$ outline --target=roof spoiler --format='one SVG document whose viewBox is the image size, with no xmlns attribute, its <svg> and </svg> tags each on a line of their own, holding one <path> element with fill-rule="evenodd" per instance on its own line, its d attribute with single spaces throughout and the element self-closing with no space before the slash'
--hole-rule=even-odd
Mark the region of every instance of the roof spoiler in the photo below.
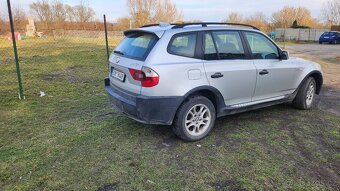
<svg viewBox="0 0 340 191">
<path fill-rule="evenodd" d="M 143 28 L 139 28 L 141 29 L 135 29 L 124 31 L 124 35 L 126 36 L 132 33 L 148 33 L 156 35 L 158 38 L 161 38 L 164 33 L 164 31 L 153 31 L 155 32 L 147 30 L 143 30 Z"/>
</svg>

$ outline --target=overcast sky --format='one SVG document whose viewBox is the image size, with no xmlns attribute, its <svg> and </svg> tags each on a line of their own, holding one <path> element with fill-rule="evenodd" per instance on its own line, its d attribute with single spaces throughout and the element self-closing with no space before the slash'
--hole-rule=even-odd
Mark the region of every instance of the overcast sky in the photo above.
<svg viewBox="0 0 340 191">
<path fill-rule="evenodd" d="M 262 12 L 269 17 L 273 12 L 277 11 L 283 7 L 288 5 L 291 6 L 304 6 L 310 9 L 312 13 L 312 16 L 318 18 L 320 15 L 321 9 L 323 5 L 328 0 L 173 0 L 177 6 L 179 8 L 183 11 L 185 20 L 221 21 L 226 18 L 228 12 L 234 11 L 242 13 L 244 16 L 248 16 L 256 12 Z M 97 18 L 101 18 L 104 13 L 105 13 L 111 22 L 119 17 L 125 16 L 128 14 L 126 6 L 126 0 L 88 0 L 91 7 L 93 7 L 97 14 Z M 14 6 L 19 5 L 27 10 L 29 4 L 36 0 L 10 0 Z M 72 5 L 78 4 L 79 0 L 62 0 L 62 2 Z M 2 5 L 6 0 L 1 0 Z"/>
</svg>

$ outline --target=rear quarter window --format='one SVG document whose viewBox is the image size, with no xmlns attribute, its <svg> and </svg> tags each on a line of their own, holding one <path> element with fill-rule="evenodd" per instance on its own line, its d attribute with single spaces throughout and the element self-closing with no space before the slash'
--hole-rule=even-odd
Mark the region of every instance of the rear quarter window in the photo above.
<svg viewBox="0 0 340 191">
<path fill-rule="evenodd" d="M 177 34 L 173 36 L 168 46 L 168 51 L 171 55 L 172 54 L 180 56 L 189 57 L 193 58 L 195 55 L 196 46 L 197 38 L 197 34 L 196 32 L 194 33 L 189 33 Z"/>
<path fill-rule="evenodd" d="M 127 34 L 123 41 L 119 44 L 115 50 L 116 51 L 121 53 L 122 55 L 121 56 L 125 57 L 144 61 L 158 40 L 158 37 L 155 35 L 150 33 L 136 32 L 137 33 L 133 33 Z"/>
</svg>

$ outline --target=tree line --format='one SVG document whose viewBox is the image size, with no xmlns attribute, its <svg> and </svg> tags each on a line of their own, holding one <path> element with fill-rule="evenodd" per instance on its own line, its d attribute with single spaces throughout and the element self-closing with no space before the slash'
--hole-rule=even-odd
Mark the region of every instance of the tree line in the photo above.
<svg viewBox="0 0 340 191">
<path fill-rule="evenodd" d="M 300 7 L 286 6 L 274 13 L 269 18 L 262 12 L 257 12 L 245 18 L 241 13 L 233 12 L 228 13 L 226 19 L 222 20 L 225 22 L 242 23 L 250 24 L 255 26 L 266 32 L 268 32 L 276 28 L 328 28 L 332 25 L 340 25 L 340 0 L 330 0 L 324 4 L 321 11 L 322 15 L 319 19 L 313 18 L 309 9 L 305 7 L 299 6 Z M 123 30 L 132 27 L 139 27 L 145 24 L 151 23 L 168 22 L 182 22 L 183 14 L 181 10 L 177 8 L 175 4 L 173 4 L 171 0 L 127 0 L 127 4 L 129 12 L 129 16 L 122 17 L 117 19 L 117 28 Z M 188 22 L 198 22 L 197 21 L 185 21 Z"/>
<path fill-rule="evenodd" d="M 287 6 L 275 12 L 268 18 L 263 12 L 257 12 L 245 18 L 241 13 L 235 12 L 230 12 L 223 21 L 229 22 L 244 23 L 251 24 L 266 32 L 268 32 L 276 28 L 327 28 L 331 25 L 340 25 L 340 0 L 329 0 L 322 6 L 321 17 L 317 19 L 312 17 L 310 10 L 308 8 L 299 6 L 300 7 Z M 96 15 L 94 10 L 86 0 L 79 0 L 78 5 L 72 6 L 64 3 L 60 0 L 37 0 L 29 5 L 30 15 L 34 16 L 37 25 L 40 29 L 73 29 L 102 30 L 102 23 L 96 20 Z M 193 21 L 183 21 L 183 11 L 178 8 L 171 0 L 127 0 L 127 5 L 128 15 L 119 18 L 113 23 L 108 24 L 109 30 L 125 30 L 129 28 L 133 28 L 152 23 L 167 22 L 171 23 L 176 22 L 195 22 Z M 19 28 L 26 29 L 27 19 L 27 13 L 20 7 L 13 7 L 13 15 L 14 21 Z M 4 19 L 0 17 L 0 22 L 4 22 Z"/>
<path fill-rule="evenodd" d="M 36 24 L 40 30 L 57 29 L 96 29 L 95 14 L 94 8 L 90 7 L 88 1 L 84 0 L 79 0 L 78 4 L 74 6 L 62 3 L 62 0 L 37 0 L 29 5 L 29 13 L 26 13 L 25 9 L 19 6 L 15 5 L 12 8 L 12 13 L 14 22 L 17 29 L 21 30 L 25 30 L 28 23 L 27 15 L 32 15 Z M 0 22 L 4 22 L 6 25 L 7 18 L 5 18 L 3 13 L 1 19 L 0 17 Z M 7 13 L 7 11 L 1 10 Z"/>
</svg>

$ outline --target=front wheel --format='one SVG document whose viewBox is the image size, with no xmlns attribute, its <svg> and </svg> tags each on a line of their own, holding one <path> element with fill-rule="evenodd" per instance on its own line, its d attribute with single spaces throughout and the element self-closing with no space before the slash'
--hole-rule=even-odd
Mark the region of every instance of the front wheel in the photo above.
<svg viewBox="0 0 340 191">
<path fill-rule="evenodd" d="M 211 101 L 205 97 L 201 96 L 193 96 L 189 100 L 182 104 L 177 113 L 175 121 L 174 120 L 173 130 L 176 135 L 182 139 L 186 141 L 197 141 L 207 136 L 213 127 L 215 122 L 216 116 L 215 108 Z"/>
<path fill-rule="evenodd" d="M 310 78 L 307 78 L 298 91 L 298 92 L 294 100 L 293 99 L 293 104 L 296 108 L 303 109 L 308 110 L 306 109 L 311 109 L 313 106 L 315 101 L 316 91 L 316 83 L 314 78 L 312 77 L 308 77 Z"/>
</svg>

